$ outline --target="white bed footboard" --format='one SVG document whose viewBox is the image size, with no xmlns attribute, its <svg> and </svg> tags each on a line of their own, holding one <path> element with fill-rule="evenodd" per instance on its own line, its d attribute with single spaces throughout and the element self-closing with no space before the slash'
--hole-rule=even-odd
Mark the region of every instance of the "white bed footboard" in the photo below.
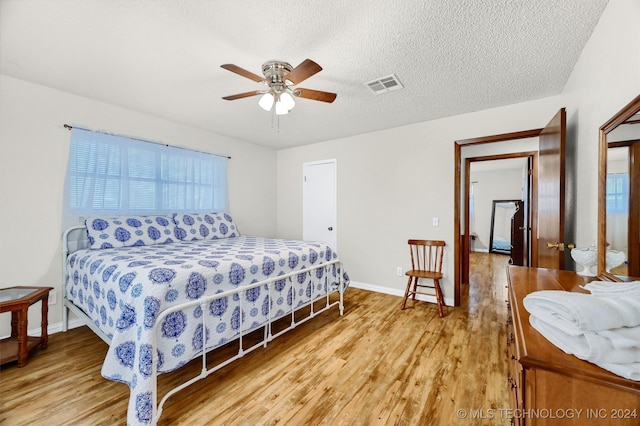
<svg viewBox="0 0 640 426">
<path fill-rule="evenodd" d="M 157 352 L 154 352 L 153 369 L 153 376 L 155 381 L 156 397 L 152 402 L 152 423 L 156 424 L 161 415 L 164 404 L 171 396 L 190 385 L 205 378 L 214 372 L 260 347 L 266 347 L 269 342 L 332 307 L 338 306 L 341 317 L 344 313 L 344 292 L 345 288 L 342 274 L 340 274 L 340 282 L 336 289 L 332 290 L 327 282 L 322 293 L 314 295 L 309 302 L 297 307 L 287 314 L 275 317 L 270 314 L 266 323 L 261 325 L 264 330 L 262 339 L 248 348 L 243 348 L 243 336 L 258 329 L 243 329 L 245 320 L 241 319 L 241 332 L 237 340 L 238 350 L 236 354 L 208 368 L 206 358 L 208 350 L 203 351 L 201 355 L 202 368 L 200 374 L 188 380 L 166 393 L 158 404 L 157 379 L 158 374 L 156 370 L 158 363 Z M 291 280 L 300 274 L 314 273 L 318 269 L 325 268 L 324 277 L 330 277 L 326 269 L 341 267 L 341 263 L 338 259 L 333 261 L 317 266 L 304 269 L 248 285 L 229 291 L 206 297 L 165 310 L 158 316 L 154 333 L 154 348 L 157 344 L 158 328 L 171 313 L 191 307 L 199 306 L 204 310 L 214 301 L 229 297 L 237 300 L 236 304 L 242 312 L 243 297 L 234 298 L 233 295 L 240 295 L 253 288 L 262 287 L 267 289 L 270 298 L 273 290 L 273 286 L 276 282 L 284 280 Z M 272 327 L 274 322 L 288 316 L 292 319 L 290 325 L 274 333 Z M 311 308 L 309 314 L 296 321 L 296 312 L 305 307 Z M 334 293 L 338 293 L 339 299 L 332 302 L 329 296 Z M 204 314 L 202 318 L 202 329 L 208 329 Z M 202 346 L 206 346 L 206 333 L 202 333 Z M 315 305 L 324 298 L 324 304 L 319 307 Z M 142 406 L 135 407 L 139 410 Z"/>
</svg>

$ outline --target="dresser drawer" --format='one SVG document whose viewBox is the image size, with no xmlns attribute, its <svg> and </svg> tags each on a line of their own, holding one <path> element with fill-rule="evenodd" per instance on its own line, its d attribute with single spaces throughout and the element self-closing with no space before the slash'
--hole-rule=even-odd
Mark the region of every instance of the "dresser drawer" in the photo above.
<svg viewBox="0 0 640 426">
<path fill-rule="evenodd" d="M 511 296 L 507 302 L 506 339 L 506 346 L 505 353 L 507 360 L 507 385 L 509 390 L 511 407 L 512 410 L 520 410 L 524 407 L 523 400 L 523 371 L 522 366 L 519 361 L 519 356 L 516 341 L 516 332 L 511 307 L 513 306 Z M 511 425 L 521 425 L 521 420 L 518 416 L 511 419 Z"/>
</svg>

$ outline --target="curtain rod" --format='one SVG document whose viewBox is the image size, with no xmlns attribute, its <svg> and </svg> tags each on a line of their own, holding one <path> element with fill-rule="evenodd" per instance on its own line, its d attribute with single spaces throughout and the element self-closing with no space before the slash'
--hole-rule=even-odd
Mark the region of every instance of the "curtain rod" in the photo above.
<svg viewBox="0 0 640 426">
<path fill-rule="evenodd" d="M 228 159 L 232 158 L 229 156 L 202 151 L 196 150 L 189 148 L 182 147 L 171 145 L 164 143 L 151 141 L 133 137 L 104 132 L 105 131 L 98 131 L 78 126 L 74 126 L 66 124 L 64 124 L 63 127 L 69 130 L 75 128 L 87 131 L 100 133 L 112 136 L 121 137 L 126 137 L 126 138 L 138 141 L 150 143 L 181 149 L 185 149 L 196 152 L 223 157 Z"/>
</svg>

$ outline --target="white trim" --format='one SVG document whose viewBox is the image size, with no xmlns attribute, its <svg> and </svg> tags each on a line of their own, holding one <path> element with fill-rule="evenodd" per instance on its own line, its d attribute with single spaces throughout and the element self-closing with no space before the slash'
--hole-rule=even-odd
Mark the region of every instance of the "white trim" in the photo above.
<svg viewBox="0 0 640 426">
<path fill-rule="evenodd" d="M 404 297 L 404 290 L 370 284 L 351 280 L 349 286 L 355 288 L 380 293 L 387 294 L 400 297 Z M 418 294 L 420 295 L 416 295 L 416 299 L 422 301 L 433 303 L 437 303 L 436 296 L 427 296 Z M 452 298 L 446 298 L 445 296 L 444 301 L 446 306 L 454 306 L 454 302 Z"/>
<path fill-rule="evenodd" d="M 50 335 L 64 331 L 63 326 L 63 322 L 62 321 L 52 324 L 48 324 L 47 331 L 48 335 Z M 84 322 L 79 319 L 74 319 L 69 321 L 69 329 L 73 328 L 77 328 L 86 325 Z M 41 337 L 41 328 L 39 327 L 37 328 L 30 329 L 26 332 L 30 336 L 37 337 Z M 9 337 L 9 335 L 4 336 L 0 336 L 3 339 Z"/>
</svg>

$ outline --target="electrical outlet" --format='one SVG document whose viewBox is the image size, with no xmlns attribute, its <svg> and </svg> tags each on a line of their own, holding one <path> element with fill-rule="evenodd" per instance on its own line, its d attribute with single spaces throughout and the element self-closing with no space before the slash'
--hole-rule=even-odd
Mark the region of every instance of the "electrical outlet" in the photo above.
<svg viewBox="0 0 640 426">
<path fill-rule="evenodd" d="M 403 272 L 402 267 L 398 266 L 396 271 L 396 275 L 398 276 L 402 276 L 403 274 Z"/>
<path fill-rule="evenodd" d="M 439 226 L 439 219 L 438 217 L 434 217 L 432 220 L 432 226 L 436 227 Z"/>
<path fill-rule="evenodd" d="M 54 289 L 49 292 L 49 298 L 48 303 L 49 305 L 53 305 L 57 304 L 57 291 L 58 290 Z"/>
</svg>

